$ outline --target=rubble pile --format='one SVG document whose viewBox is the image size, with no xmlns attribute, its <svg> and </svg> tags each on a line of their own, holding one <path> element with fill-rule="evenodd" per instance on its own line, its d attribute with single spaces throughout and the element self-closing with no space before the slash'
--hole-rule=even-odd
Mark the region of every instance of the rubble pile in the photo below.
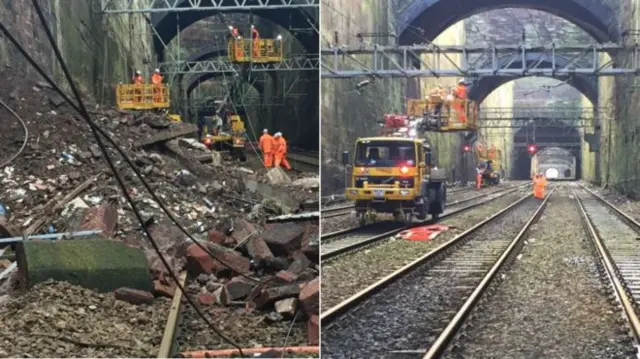
<svg viewBox="0 0 640 359">
<path fill-rule="evenodd" d="M 0 330 L 0 357 L 156 357 L 172 300 L 166 298 L 156 300 L 153 305 L 134 305 L 116 299 L 115 293 L 99 294 L 89 290 L 63 283 L 55 283 L 51 281 L 37 285 L 23 296 L 4 300 L 0 307 L 0 316 L 3 324 Z"/>
<path fill-rule="evenodd" d="M 227 312 L 230 317 L 246 318 L 249 323 L 268 323 L 288 329 L 276 335 L 263 325 L 264 345 L 281 345 L 279 336 L 286 337 L 289 326 L 285 322 L 293 308 L 302 308 L 289 345 L 310 341 L 317 344 L 318 261 L 317 220 L 292 223 L 266 224 L 267 217 L 297 211 L 297 203 L 285 203 L 272 193 L 266 194 L 256 184 L 267 184 L 266 169 L 252 170 L 223 161 L 221 167 L 206 163 L 212 153 L 191 138 L 196 126 L 175 122 L 160 114 L 132 113 L 86 104 L 95 122 L 114 139 L 133 161 L 160 200 L 194 238 L 231 266 L 227 268 L 211 258 L 169 220 L 120 155 L 107 143 L 107 148 L 148 228 L 176 274 L 186 268 L 194 280 L 190 286 L 202 303 L 211 306 L 211 310 Z M 6 213 L 0 213 L 0 236 L 99 230 L 102 237 L 144 250 L 149 266 L 153 293 L 139 293 L 123 287 L 118 293 L 118 299 L 132 303 L 151 302 L 154 311 L 167 300 L 152 298 L 173 296 L 177 288 L 156 253 L 148 242 L 132 210 L 122 194 L 88 126 L 45 84 L 14 78 L 12 74 L 0 74 L 17 87 L 0 88 L 0 96 L 24 119 L 29 130 L 28 145 L 19 157 L 0 171 L 0 205 Z M 317 180 L 302 179 L 298 174 L 293 181 L 270 186 L 272 192 L 282 192 L 296 201 L 317 200 Z M 23 139 L 22 127 L 7 120 L 0 132 L 0 163 L 18 150 Z M 28 294 L 23 298 L 25 304 L 45 298 Z M 0 321 L 7 319 L 10 312 L 0 312 Z M 44 316 L 35 320 L 48 321 L 45 312 L 37 312 Z M 281 320 L 262 321 L 263 315 Z M 237 314 L 239 302 L 246 304 Z M 312 331 L 307 339 L 307 326 Z M 211 338 L 210 330 L 202 330 Z M 206 325 L 200 318 L 197 325 Z M 102 324 L 111 325 L 106 318 Z M 11 320 L 21 320 L 19 315 Z"/>
</svg>

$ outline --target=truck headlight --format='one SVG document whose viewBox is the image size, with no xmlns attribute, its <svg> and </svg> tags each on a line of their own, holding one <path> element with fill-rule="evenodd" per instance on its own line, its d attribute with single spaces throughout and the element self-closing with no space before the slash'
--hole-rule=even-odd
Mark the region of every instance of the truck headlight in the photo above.
<svg viewBox="0 0 640 359">
<path fill-rule="evenodd" d="M 406 190 L 400 190 L 400 195 L 404 196 L 409 195 L 410 191 Z"/>
</svg>

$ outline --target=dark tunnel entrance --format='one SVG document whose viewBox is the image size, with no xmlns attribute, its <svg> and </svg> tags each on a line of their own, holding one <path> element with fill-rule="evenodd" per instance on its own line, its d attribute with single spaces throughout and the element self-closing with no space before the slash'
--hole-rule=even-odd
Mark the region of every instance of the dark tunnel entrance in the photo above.
<svg viewBox="0 0 640 359">
<path fill-rule="evenodd" d="M 510 177 L 514 180 L 527 180 L 531 178 L 532 155 L 528 152 L 528 146 L 532 144 L 536 146 L 537 153 L 549 147 L 558 147 L 568 150 L 576 159 L 575 178 L 579 180 L 581 171 L 581 146 L 580 148 L 581 137 L 578 128 L 561 124 L 549 124 L 548 120 L 545 121 L 548 126 L 544 127 L 535 126 L 535 119 L 516 131 L 513 138 L 513 144 L 512 167 L 510 171 Z"/>
</svg>

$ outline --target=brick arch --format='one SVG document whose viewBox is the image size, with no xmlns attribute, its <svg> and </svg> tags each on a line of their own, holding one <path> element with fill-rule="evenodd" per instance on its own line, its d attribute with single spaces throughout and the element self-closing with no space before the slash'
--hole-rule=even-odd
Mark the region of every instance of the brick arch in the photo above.
<svg viewBox="0 0 640 359">
<path fill-rule="evenodd" d="M 401 45 L 410 45 L 434 40 L 438 35 L 457 22 L 473 15 L 491 10 L 506 8 L 527 8 L 548 12 L 574 23 L 600 42 L 616 42 L 620 37 L 617 17 L 613 10 L 599 0 L 498 0 L 412 0 L 411 4 L 404 9 L 398 14 L 396 30 Z"/>
<path fill-rule="evenodd" d="M 188 79 L 186 89 L 187 97 L 190 98 L 192 92 L 202 83 L 210 79 L 218 77 L 223 77 L 223 73 L 203 73 L 199 74 L 194 74 L 192 77 Z M 262 98 L 264 95 L 264 83 L 255 81 L 252 86 L 256 89 Z"/>
<path fill-rule="evenodd" d="M 502 85 L 509 82 L 526 76 L 515 77 L 493 76 L 482 76 L 468 87 L 468 95 L 470 99 L 481 102 L 492 92 Z M 552 77 L 561 81 L 565 81 L 583 94 L 596 106 L 598 98 L 598 91 L 597 80 L 594 76 L 578 75 L 572 77 L 564 76 L 554 76 Z M 538 69 L 551 69 L 552 65 L 551 56 L 545 53 L 526 53 L 526 66 L 532 67 L 538 64 Z M 498 67 L 503 68 L 514 58 L 510 54 L 502 57 L 498 58 Z M 561 68 L 570 63 L 569 59 L 556 55 L 556 68 Z M 513 69 L 522 67 L 522 60 L 516 60 L 508 67 Z M 488 67 L 492 66 L 490 58 L 487 63 L 481 66 Z"/>
<path fill-rule="evenodd" d="M 209 10 L 203 11 L 196 9 L 192 10 L 177 12 L 172 12 L 154 13 L 151 18 L 151 22 L 157 34 L 154 38 L 154 46 L 159 62 L 164 61 L 164 48 L 163 43 L 167 44 L 177 36 L 178 32 L 201 20 L 215 15 L 220 12 L 213 10 Z M 308 10 L 297 8 L 283 8 L 276 10 L 261 9 L 251 11 L 252 14 L 259 17 L 270 21 L 280 26 L 284 29 L 295 28 L 303 28 L 309 25 L 308 18 L 317 29 L 319 25 L 317 17 L 312 15 Z M 302 31 L 292 33 L 301 43 L 308 53 L 318 53 L 319 47 L 319 34 L 315 31 L 308 32 Z M 188 0 L 182 0 L 180 7 L 188 7 Z M 249 11 L 237 11 L 234 13 L 249 13 Z M 277 5 L 280 3 L 274 1 L 272 5 Z"/>
</svg>

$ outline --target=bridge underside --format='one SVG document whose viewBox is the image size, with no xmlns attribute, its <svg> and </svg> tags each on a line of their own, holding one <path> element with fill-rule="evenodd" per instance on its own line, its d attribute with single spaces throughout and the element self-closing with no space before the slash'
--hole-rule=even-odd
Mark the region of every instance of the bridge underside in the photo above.
<svg viewBox="0 0 640 359">
<path fill-rule="evenodd" d="M 507 8 L 528 8 L 548 12 L 565 19 L 577 25 L 601 43 L 608 42 L 616 42 L 620 37 L 617 21 L 617 17 L 613 10 L 600 1 L 586 0 L 477 0 L 461 2 L 452 5 L 452 0 L 414 0 L 411 4 L 401 11 L 398 17 L 396 33 L 400 34 L 399 43 L 405 45 L 424 43 L 426 39 L 431 41 L 455 23 L 476 14 L 496 9 Z"/>
</svg>

